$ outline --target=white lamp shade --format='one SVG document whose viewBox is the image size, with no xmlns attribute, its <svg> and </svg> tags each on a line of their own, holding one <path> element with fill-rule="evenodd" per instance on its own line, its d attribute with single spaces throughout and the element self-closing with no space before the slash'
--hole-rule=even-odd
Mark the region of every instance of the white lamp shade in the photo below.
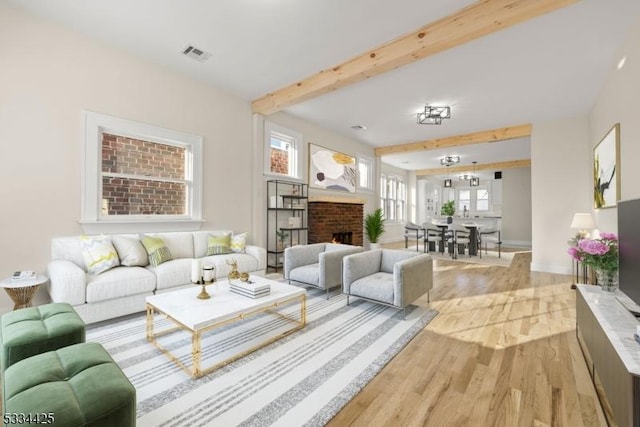
<svg viewBox="0 0 640 427">
<path fill-rule="evenodd" d="M 572 229 L 582 230 L 586 230 L 595 228 L 595 223 L 591 214 L 589 213 L 576 213 L 573 218 L 571 225 Z"/>
</svg>

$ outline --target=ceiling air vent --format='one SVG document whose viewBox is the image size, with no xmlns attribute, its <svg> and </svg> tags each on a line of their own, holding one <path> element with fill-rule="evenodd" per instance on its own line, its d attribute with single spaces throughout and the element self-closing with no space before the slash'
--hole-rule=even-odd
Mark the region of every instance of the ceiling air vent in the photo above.
<svg viewBox="0 0 640 427">
<path fill-rule="evenodd" d="M 182 50 L 182 54 L 186 56 L 199 62 L 204 62 L 211 57 L 211 53 L 206 52 L 192 45 L 189 45 Z"/>
</svg>

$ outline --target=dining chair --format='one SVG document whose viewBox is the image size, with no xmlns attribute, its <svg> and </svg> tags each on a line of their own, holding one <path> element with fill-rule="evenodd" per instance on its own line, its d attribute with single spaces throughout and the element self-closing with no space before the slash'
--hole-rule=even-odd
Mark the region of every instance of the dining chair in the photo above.
<svg viewBox="0 0 640 427">
<path fill-rule="evenodd" d="M 501 236 L 501 230 L 490 229 L 492 230 L 484 230 L 480 231 L 479 235 L 480 241 L 480 252 L 481 254 L 482 243 L 484 243 L 485 251 L 485 256 L 487 253 L 487 244 L 492 243 L 498 247 L 499 258 L 501 258 L 501 243 L 502 245 Z"/>
</svg>

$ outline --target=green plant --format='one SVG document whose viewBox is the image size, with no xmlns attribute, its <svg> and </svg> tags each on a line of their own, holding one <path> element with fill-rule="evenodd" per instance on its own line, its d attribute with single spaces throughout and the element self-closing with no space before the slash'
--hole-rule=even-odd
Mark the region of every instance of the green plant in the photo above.
<svg viewBox="0 0 640 427">
<path fill-rule="evenodd" d="M 441 211 L 441 215 L 446 216 L 453 216 L 455 212 L 455 203 L 453 200 L 449 200 L 451 201 L 445 202 L 442 206 Z"/>
<path fill-rule="evenodd" d="M 276 235 L 279 241 L 283 244 L 288 237 L 288 235 L 287 231 L 283 230 L 277 230 L 276 233 Z"/>
<path fill-rule="evenodd" d="M 377 208 L 374 212 L 366 215 L 365 220 L 365 232 L 371 244 L 372 243 L 377 243 L 379 238 L 384 232 L 384 223 L 383 212 L 381 208 Z"/>
</svg>

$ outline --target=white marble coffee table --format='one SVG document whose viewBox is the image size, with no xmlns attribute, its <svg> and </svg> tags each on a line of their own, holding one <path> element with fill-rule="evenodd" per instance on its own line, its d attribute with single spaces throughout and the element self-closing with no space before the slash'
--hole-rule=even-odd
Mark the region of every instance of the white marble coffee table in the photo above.
<svg viewBox="0 0 640 427">
<path fill-rule="evenodd" d="M 269 283 L 271 288 L 270 295 L 255 299 L 232 293 L 229 289 L 228 281 L 224 280 L 214 285 L 218 287 L 210 299 L 198 299 L 200 286 L 146 297 L 147 313 L 147 339 L 165 353 L 171 359 L 195 378 L 206 374 L 268 344 L 304 327 L 306 323 L 306 290 L 264 278 L 252 276 L 251 280 L 261 283 Z M 203 333 L 226 324 L 243 320 L 250 316 L 267 311 L 294 324 L 293 328 L 213 365 L 206 368 L 201 368 L 201 338 Z M 184 330 L 192 335 L 192 365 L 190 369 L 155 340 L 158 336 L 177 331 Z M 155 313 L 159 313 L 175 323 L 175 328 L 154 333 Z M 280 307 L 288 306 L 298 300 L 300 304 L 300 318 L 294 318 L 278 311 Z"/>
</svg>

